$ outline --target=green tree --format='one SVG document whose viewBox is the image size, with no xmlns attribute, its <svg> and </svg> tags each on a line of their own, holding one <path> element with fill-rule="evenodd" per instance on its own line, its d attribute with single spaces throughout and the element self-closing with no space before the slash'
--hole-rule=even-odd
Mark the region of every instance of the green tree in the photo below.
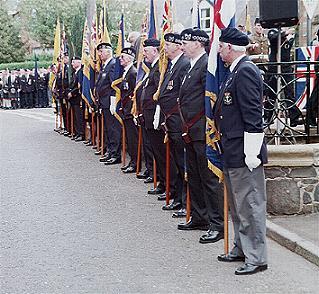
<svg viewBox="0 0 319 294">
<path fill-rule="evenodd" d="M 42 47 L 53 48 L 54 32 L 57 16 L 64 24 L 71 49 L 76 54 L 81 55 L 83 29 L 86 13 L 87 0 L 56 0 L 52 1 L 36 0 L 20 0 L 18 6 L 21 28 L 24 31 L 28 32 L 30 38 L 39 42 Z M 125 28 L 126 34 L 130 31 L 135 30 L 140 31 L 141 23 L 148 1 L 142 2 L 134 0 L 129 1 L 125 0 L 106 0 L 108 15 L 108 29 L 111 36 L 117 35 L 118 31 L 118 25 L 122 11 L 125 15 Z M 98 11 L 102 5 L 102 0 L 97 0 Z"/>
<path fill-rule="evenodd" d="M 24 60 L 25 52 L 19 33 L 19 29 L 15 25 L 14 21 L 12 17 L 8 15 L 8 9 L 7 11 L 6 1 L 0 0 L 0 15 L 1 23 L 0 38 L 1 42 L 0 51 L 0 63 L 18 62 Z"/>
</svg>

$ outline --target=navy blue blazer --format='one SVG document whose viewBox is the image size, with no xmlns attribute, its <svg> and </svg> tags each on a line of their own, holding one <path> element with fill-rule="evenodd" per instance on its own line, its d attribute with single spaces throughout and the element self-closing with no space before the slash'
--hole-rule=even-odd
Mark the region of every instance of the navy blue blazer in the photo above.
<svg viewBox="0 0 319 294">
<path fill-rule="evenodd" d="M 217 129 L 221 137 L 222 159 L 224 167 L 229 168 L 237 168 L 245 166 L 244 142 L 244 132 L 255 133 L 259 133 L 263 132 L 262 106 L 263 92 L 263 81 L 259 70 L 256 65 L 251 62 L 247 57 L 243 57 L 239 62 L 222 86 L 217 100 L 214 106 L 213 112 Z M 258 156 L 262 163 L 267 163 L 267 152 L 265 140 L 262 145 L 260 153 Z"/>
<path fill-rule="evenodd" d="M 96 96 L 99 108 L 100 107 L 109 109 L 110 105 L 110 96 L 115 96 L 115 92 L 113 88 L 111 88 L 111 85 L 114 79 L 115 59 L 113 58 L 114 59 L 110 60 L 108 64 L 102 68 L 98 75 L 95 86 Z"/>
</svg>

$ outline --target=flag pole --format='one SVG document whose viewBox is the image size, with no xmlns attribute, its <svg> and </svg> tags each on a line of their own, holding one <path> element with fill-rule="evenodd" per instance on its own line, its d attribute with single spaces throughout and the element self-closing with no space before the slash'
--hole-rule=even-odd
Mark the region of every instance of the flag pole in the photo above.
<svg viewBox="0 0 319 294">
<path fill-rule="evenodd" d="M 101 159 L 104 155 L 104 115 L 102 111 L 101 116 L 101 153 L 100 151 L 101 155 Z"/>
<path fill-rule="evenodd" d="M 157 170 L 156 161 L 154 157 L 153 159 L 153 179 L 154 189 L 156 189 L 157 185 Z"/>
<path fill-rule="evenodd" d="M 96 143 L 95 138 L 96 140 L 95 135 L 95 113 L 92 109 L 91 118 L 91 127 L 92 125 L 91 132 L 91 138 L 92 144 L 94 147 Z"/>
<path fill-rule="evenodd" d="M 166 133 L 166 205 L 169 205 L 170 197 L 170 145 L 168 136 Z"/>
<path fill-rule="evenodd" d="M 126 135 L 124 123 L 123 121 L 122 132 L 122 167 L 126 166 L 125 165 L 126 157 Z"/>
<path fill-rule="evenodd" d="M 136 175 L 138 175 L 141 169 L 141 155 L 142 139 L 142 128 L 140 125 L 138 128 L 138 143 L 137 158 L 137 162 Z"/>
<path fill-rule="evenodd" d="M 74 136 L 74 117 L 73 108 L 71 107 L 70 111 L 71 109 L 71 138 L 75 137 Z"/>
<path fill-rule="evenodd" d="M 228 254 L 229 250 L 229 234 L 228 217 L 228 197 L 226 185 L 224 179 L 224 253 L 227 254 Z"/>
<path fill-rule="evenodd" d="M 96 125 L 97 131 L 96 146 L 97 148 L 96 149 L 98 153 L 100 150 L 100 117 L 99 112 L 96 117 L 96 121 L 97 127 Z"/>
</svg>

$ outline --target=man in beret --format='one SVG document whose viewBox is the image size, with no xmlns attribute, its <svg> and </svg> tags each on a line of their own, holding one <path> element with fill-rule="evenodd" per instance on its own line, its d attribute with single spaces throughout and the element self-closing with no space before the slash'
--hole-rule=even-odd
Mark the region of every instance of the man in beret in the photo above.
<svg viewBox="0 0 319 294">
<path fill-rule="evenodd" d="M 267 162 L 267 152 L 264 140 L 262 112 L 263 82 L 260 72 L 256 65 L 249 60 L 245 53 L 249 41 L 246 35 L 234 28 L 225 28 L 220 35 L 219 53 L 223 61 L 230 65 L 230 74 L 223 84 L 213 110 L 216 126 L 221 139 L 223 167 L 228 196 L 228 200 L 234 229 L 234 246 L 229 254 L 218 255 L 218 260 L 224 262 L 245 261 L 244 265 L 236 269 L 235 274 L 240 275 L 253 274 L 267 269 L 266 238 L 266 201 L 265 180 L 263 164 Z"/>
<path fill-rule="evenodd" d="M 69 86 L 69 59 L 68 52 L 65 52 L 61 61 L 58 62 L 60 62 L 60 66 L 56 79 L 56 83 L 58 95 L 58 98 L 60 102 L 60 106 L 62 111 L 62 115 L 64 128 L 63 134 L 66 136 L 70 135 L 69 134 L 69 125 L 70 119 L 69 121 L 68 104 L 67 97 Z"/>
<path fill-rule="evenodd" d="M 135 58 L 136 50 L 132 47 L 127 47 L 122 49 L 120 57 L 120 64 L 124 69 L 122 77 L 122 81 L 119 87 L 121 91 L 121 113 L 124 125 L 126 138 L 127 148 L 128 153 L 130 157 L 130 162 L 125 166 L 121 168 L 124 173 L 131 173 L 136 172 L 137 160 L 138 136 L 138 131 L 136 126 L 133 120 L 132 109 L 133 103 L 132 99 L 134 92 L 136 82 L 136 78 L 137 72 L 136 68 L 133 64 Z M 116 111 L 116 107 L 114 98 L 112 100 L 110 110 L 113 115 Z"/>
<path fill-rule="evenodd" d="M 115 92 L 111 86 L 114 79 L 115 60 L 113 57 L 113 52 L 111 44 L 107 43 L 100 43 L 97 47 L 99 57 L 102 63 L 101 69 L 98 75 L 95 87 L 96 98 L 99 109 L 103 114 L 104 118 L 105 143 L 106 149 L 105 157 L 99 160 L 103 162 L 108 165 L 113 164 L 117 164 L 121 162 L 121 126 L 118 120 L 111 114 L 110 110 L 111 100 L 111 96 L 115 96 Z"/>
<path fill-rule="evenodd" d="M 27 81 L 26 77 L 26 73 L 24 69 L 20 69 L 19 73 L 20 91 L 20 108 L 25 108 L 26 106 L 26 85 Z"/>
<path fill-rule="evenodd" d="M 171 190 L 170 198 L 174 200 L 168 205 L 163 206 L 163 210 L 178 210 L 186 207 L 186 184 L 184 178 L 184 143 L 181 136 L 182 135 L 181 120 L 178 110 L 177 98 L 179 97 L 179 91 L 183 78 L 189 67 L 189 60 L 184 55 L 181 48 L 182 47 L 182 43 L 180 35 L 175 33 L 168 33 L 164 35 L 165 43 L 164 50 L 169 60 L 163 81 L 160 87 L 157 110 L 156 109 L 154 117 L 154 127 L 156 130 L 159 126 L 159 109 L 164 117 L 164 121 L 162 124 L 165 129 L 169 139 L 172 165 L 176 165 L 177 173 L 173 167 L 171 170 L 171 186 L 175 188 Z"/>
<path fill-rule="evenodd" d="M 157 179 L 159 182 L 158 186 L 148 191 L 148 194 L 156 195 L 157 194 L 161 194 L 165 192 L 165 156 L 164 131 L 161 129 L 154 129 L 153 122 L 154 115 L 155 113 L 156 103 L 153 98 L 154 95 L 157 91 L 160 79 L 159 64 L 160 41 L 156 39 L 151 38 L 144 41 L 143 46 L 143 55 L 146 63 L 150 64 L 150 70 L 143 80 L 140 89 L 137 93 L 138 99 L 137 107 L 140 114 L 139 119 L 141 125 L 145 128 L 147 139 L 150 143 L 151 147 L 151 155 L 154 156 L 156 163 Z M 151 157 L 151 161 L 150 164 L 153 164 Z M 151 178 L 151 182 L 153 182 L 153 178 Z"/>
<path fill-rule="evenodd" d="M 201 243 L 213 243 L 223 239 L 224 235 L 223 228 L 223 194 L 222 187 L 217 176 L 208 168 L 206 153 L 206 128 L 205 105 L 206 80 L 208 57 L 204 47 L 209 43 L 209 37 L 204 30 L 196 29 L 186 29 L 181 34 L 183 45 L 183 50 L 185 54 L 190 60 L 191 66 L 183 80 L 179 95 L 179 101 L 180 115 L 182 120 L 183 136 L 186 146 L 187 173 L 190 192 L 191 206 L 191 220 L 186 223 L 177 225 L 180 230 L 186 230 L 205 229 L 209 224 L 209 231 L 199 239 Z"/>
<path fill-rule="evenodd" d="M 73 108 L 74 118 L 75 136 L 73 139 L 76 141 L 83 141 L 84 139 L 83 119 L 82 112 L 80 107 L 81 101 L 81 93 L 79 87 L 80 77 L 81 79 L 82 73 L 81 62 L 81 58 L 74 56 L 71 63 L 73 70 L 68 97 L 72 110 Z"/>
</svg>

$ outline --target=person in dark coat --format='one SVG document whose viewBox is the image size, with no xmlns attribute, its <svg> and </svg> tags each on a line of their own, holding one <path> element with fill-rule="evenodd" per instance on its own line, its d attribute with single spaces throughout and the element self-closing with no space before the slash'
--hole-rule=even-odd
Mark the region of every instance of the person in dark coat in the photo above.
<svg viewBox="0 0 319 294">
<path fill-rule="evenodd" d="M 157 179 L 159 183 L 155 189 L 148 190 L 148 194 L 161 194 L 165 192 L 165 147 L 164 140 L 165 134 L 162 129 L 154 129 L 153 123 L 156 105 L 156 103 L 153 98 L 154 95 L 157 91 L 160 79 L 159 64 L 159 59 L 160 41 L 156 39 L 146 39 L 143 44 L 143 51 L 144 61 L 150 65 L 150 71 L 143 79 L 140 93 L 138 93 L 139 99 L 137 105 L 140 115 L 139 117 L 140 123 L 145 130 L 148 141 L 149 140 L 151 147 L 150 157 L 154 156 L 156 163 Z M 151 170 L 151 166 L 147 169 Z M 152 177 L 149 181 L 153 181 Z M 149 163 L 153 165 L 153 162 Z"/>
<path fill-rule="evenodd" d="M 127 146 L 127 150 L 130 157 L 130 162 L 125 166 L 121 168 L 124 173 L 131 173 L 136 172 L 137 162 L 138 136 L 138 131 L 136 126 L 133 120 L 132 109 L 133 103 L 132 99 L 136 83 L 136 78 L 137 72 L 136 68 L 133 64 L 135 57 L 136 52 L 134 48 L 123 48 L 121 52 L 120 59 L 120 63 L 124 70 L 123 72 L 121 85 L 120 83 L 119 87 L 121 92 L 121 114 L 125 130 L 126 142 Z M 114 99 L 112 99 L 110 110 L 113 115 L 116 111 L 116 107 Z"/>
<path fill-rule="evenodd" d="M 74 140 L 77 141 L 84 141 L 84 137 L 83 120 L 81 106 L 80 108 L 81 102 L 81 94 L 79 88 L 79 83 L 82 69 L 81 68 L 81 58 L 74 56 L 72 59 L 72 67 L 74 71 L 73 72 L 69 90 L 68 97 L 72 110 L 73 108 L 74 117 L 75 135 Z"/>
<path fill-rule="evenodd" d="M 295 39 L 292 30 L 282 31 L 281 34 L 281 61 L 277 60 L 278 44 L 278 37 L 279 33 L 277 29 L 271 29 L 268 33 L 268 38 L 270 43 L 270 47 L 269 62 L 282 62 L 281 71 L 283 73 L 282 78 L 282 87 L 284 87 L 284 91 L 286 102 L 286 106 L 289 110 L 290 126 L 293 127 L 297 126 L 298 122 L 298 118 L 300 117 L 301 113 L 297 106 L 295 104 L 296 100 L 295 99 L 294 89 L 292 81 L 294 77 L 293 74 L 293 70 L 292 66 L 287 63 L 291 61 L 291 50 L 293 47 L 294 41 Z M 277 65 L 271 65 L 268 67 L 269 77 L 269 85 L 273 91 L 269 91 L 269 96 L 265 102 L 265 118 L 266 124 L 273 121 L 274 106 L 277 98 L 275 94 L 277 91 L 277 80 L 278 76 L 277 74 L 278 70 Z"/>
<path fill-rule="evenodd" d="M 169 60 L 163 81 L 160 87 L 158 102 L 158 107 L 155 112 L 154 119 L 154 128 L 157 129 L 159 122 L 159 109 L 162 114 L 162 125 L 165 129 L 170 143 L 171 160 L 177 169 L 172 168 L 171 173 L 171 178 L 173 189 L 172 188 L 170 198 L 174 200 L 168 205 L 163 206 L 163 210 L 178 210 L 186 207 L 186 183 L 184 177 L 184 150 L 185 146 L 181 136 L 182 132 L 181 119 L 178 110 L 177 98 L 179 97 L 179 92 L 182 82 L 183 77 L 189 68 L 189 61 L 183 54 L 181 49 L 182 43 L 180 35 L 175 33 L 168 33 L 164 35 L 165 45 L 164 49 Z"/>
<path fill-rule="evenodd" d="M 223 170 L 228 196 L 228 202 L 234 228 L 234 245 L 229 254 L 218 255 L 218 260 L 224 262 L 245 261 L 244 265 L 236 269 L 235 275 L 247 275 L 256 273 L 267 269 L 266 230 L 266 197 L 265 178 L 263 164 L 267 163 L 267 151 L 264 139 L 262 111 L 263 93 L 263 81 L 260 71 L 254 63 L 249 60 L 245 53 L 249 40 L 247 36 L 234 28 L 227 28 L 222 30 L 219 47 L 220 58 L 230 66 L 230 74 L 222 85 L 216 102 L 213 109 L 213 115 L 218 133 L 221 140 Z"/>
<path fill-rule="evenodd" d="M 102 62 L 102 67 L 98 75 L 97 80 L 95 86 L 95 90 L 98 107 L 103 114 L 104 118 L 105 141 L 106 151 L 104 159 L 106 165 L 113 164 L 117 164 L 121 162 L 121 126 L 119 122 L 110 112 L 111 98 L 115 96 L 115 91 L 111 86 L 114 79 L 115 59 L 113 58 L 113 54 L 112 45 L 108 43 L 100 43 L 97 47 L 99 57 Z"/>
<path fill-rule="evenodd" d="M 187 173 L 190 192 L 191 206 L 191 220 L 187 223 L 178 225 L 178 228 L 182 230 L 204 229 L 209 225 L 209 231 L 199 239 L 201 243 L 212 243 L 216 242 L 224 237 L 223 226 L 223 192 L 222 187 L 217 176 L 209 169 L 206 154 L 206 127 L 205 104 L 206 79 L 208 58 L 205 47 L 209 41 L 209 37 L 203 30 L 197 29 L 186 29 L 181 33 L 184 54 L 190 59 L 190 67 L 186 75 L 183 80 L 179 95 L 179 106 L 183 132 L 182 136 L 186 144 Z"/>
</svg>

